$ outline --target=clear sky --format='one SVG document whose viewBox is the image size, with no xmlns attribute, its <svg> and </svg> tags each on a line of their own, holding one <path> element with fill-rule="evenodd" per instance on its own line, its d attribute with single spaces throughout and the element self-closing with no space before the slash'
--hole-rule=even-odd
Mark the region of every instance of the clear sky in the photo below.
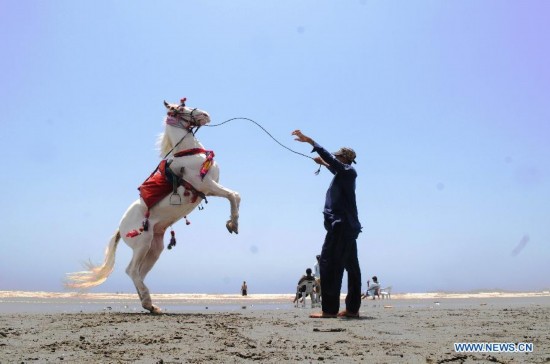
<svg viewBox="0 0 550 364">
<path fill-rule="evenodd" d="M 310 146 L 294 141 L 290 131 L 298 128 L 331 151 L 347 145 L 357 150 L 357 200 L 363 231 L 358 240 L 363 283 L 374 274 L 397 292 L 464 291 L 483 289 L 538 290 L 550 288 L 550 32 L 549 1 L 369 1 L 272 0 L 260 1 L 48 1 L 4 0 L 0 1 L 0 161 L 2 170 L 0 215 L 0 290 L 32 290 L 61 291 L 65 273 L 81 270 L 81 261 L 102 262 L 104 249 L 127 207 L 138 197 L 137 188 L 160 161 L 154 142 L 163 129 L 164 100 L 175 102 L 187 96 L 187 104 L 210 112 L 213 124 L 238 116 L 255 119 L 286 146 L 307 154 Z M 224 227 L 230 210 L 227 200 L 211 198 L 205 209 L 190 214 L 191 225 L 175 224 L 178 246 L 164 253 L 146 280 L 153 293 L 237 293 L 244 279 L 251 293 L 293 293 L 298 278 L 313 262 L 323 243 L 322 206 L 332 175 L 325 169 L 315 177 L 316 164 L 282 148 L 252 123 L 237 121 L 215 128 L 202 128 L 197 136 L 206 147 L 215 151 L 222 184 L 241 193 L 240 234 L 231 236 Z M 96 292 L 135 292 L 124 271 L 132 252 L 123 242 L 118 248 L 115 272 Z"/>
</svg>

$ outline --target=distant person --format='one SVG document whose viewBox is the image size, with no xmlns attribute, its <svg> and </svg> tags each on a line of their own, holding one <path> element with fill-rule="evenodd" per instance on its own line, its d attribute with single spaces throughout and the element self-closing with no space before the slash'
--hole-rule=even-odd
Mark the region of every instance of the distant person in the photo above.
<svg viewBox="0 0 550 364">
<path fill-rule="evenodd" d="M 243 283 L 241 287 L 241 292 L 242 296 L 247 296 L 247 286 L 246 281 L 243 281 Z"/>
<path fill-rule="evenodd" d="M 379 284 L 377 276 L 373 276 L 372 278 L 373 282 L 371 285 L 370 280 L 367 281 L 367 291 L 363 294 L 361 298 L 363 299 L 372 296 L 373 300 L 374 300 L 377 295 L 380 300 L 380 284 Z"/>
<path fill-rule="evenodd" d="M 361 304 L 361 275 L 358 258 L 356 240 L 361 230 L 361 225 L 359 221 L 355 193 L 357 173 L 351 163 L 355 163 L 356 154 L 351 148 L 343 147 L 333 154 L 329 152 L 299 130 L 294 130 L 291 135 L 296 136 L 295 140 L 313 145 L 313 151 L 318 153 L 318 157 L 314 158 L 315 162 L 327 168 L 334 176 L 326 194 L 324 209 L 324 226 L 327 231 L 321 253 L 320 264 L 321 288 L 323 297 L 322 302 L 322 312 L 310 314 L 311 318 L 330 318 L 343 317 L 354 318 L 359 317 L 359 311 Z M 344 270 L 347 271 L 348 282 L 347 286 L 348 291 L 345 301 L 346 309 L 339 313 L 341 288 Z"/>
<path fill-rule="evenodd" d="M 316 261 L 314 265 L 314 271 L 313 275 L 316 279 L 320 279 L 320 260 L 321 256 L 319 255 L 316 256 Z"/>
<path fill-rule="evenodd" d="M 309 281 L 310 282 L 315 282 L 315 279 L 310 268 L 306 268 L 306 274 L 301 277 L 298 282 L 296 291 L 296 295 L 293 301 L 293 303 L 295 303 L 301 298 L 305 299 L 306 294 L 305 296 L 304 292 L 306 291 L 306 286 L 304 283 Z"/>
<path fill-rule="evenodd" d="M 321 299 L 321 292 L 320 265 L 320 260 L 321 256 L 317 254 L 316 259 L 316 261 L 314 265 L 314 271 L 313 275 L 315 278 L 315 290 L 317 295 L 316 299 L 317 303 L 319 303 Z"/>
</svg>

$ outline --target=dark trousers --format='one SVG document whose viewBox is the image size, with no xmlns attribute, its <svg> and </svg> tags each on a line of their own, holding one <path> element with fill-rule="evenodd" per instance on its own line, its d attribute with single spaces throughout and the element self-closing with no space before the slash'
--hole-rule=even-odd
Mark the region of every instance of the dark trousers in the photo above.
<svg viewBox="0 0 550 364">
<path fill-rule="evenodd" d="M 321 254 L 320 265 L 322 300 L 322 311 L 329 314 L 334 314 L 338 313 L 340 304 L 340 295 L 344 270 L 346 270 L 348 275 L 348 292 L 345 301 L 347 311 L 353 313 L 358 312 L 361 304 L 361 275 L 357 253 L 357 245 L 356 240 L 357 234 L 352 233 L 340 223 L 333 227 L 329 224 L 325 222 L 325 227 L 327 231 Z"/>
</svg>

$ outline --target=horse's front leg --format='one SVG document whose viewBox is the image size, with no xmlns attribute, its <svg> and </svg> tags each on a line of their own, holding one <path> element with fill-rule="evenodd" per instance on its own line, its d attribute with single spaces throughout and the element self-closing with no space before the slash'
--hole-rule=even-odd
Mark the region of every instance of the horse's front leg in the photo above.
<svg viewBox="0 0 550 364">
<path fill-rule="evenodd" d="M 230 219 L 226 223 L 226 227 L 230 233 L 238 234 L 238 229 L 239 207 L 241 199 L 239 193 L 231 190 L 221 185 L 213 180 L 208 180 L 206 191 L 204 193 L 208 196 L 214 196 L 223 197 L 228 199 L 230 203 Z"/>
</svg>

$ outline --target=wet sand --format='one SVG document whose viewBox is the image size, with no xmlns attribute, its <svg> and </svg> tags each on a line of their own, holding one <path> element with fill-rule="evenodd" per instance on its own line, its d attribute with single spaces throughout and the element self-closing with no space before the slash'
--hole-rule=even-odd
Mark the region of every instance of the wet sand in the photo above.
<svg viewBox="0 0 550 364">
<path fill-rule="evenodd" d="M 195 303 L 192 310 L 173 309 L 162 315 L 152 315 L 125 305 L 118 310 L 108 306 L 93 312 L 50 313 L 46 312 L 33 312 L 21 313 L 0 311 L 0 363 L 38 362 L 105 363 L 177 363 L 306 362 L 427 363 L 550 363 L 550 295 L 533 297 L 423 298 L 395 298 L 391 300 L 363 300 L 360 319 L 309 319 L 309 314 L 319 309 L 311 309 L 308 300 L 306 308 L 295 308 L 286 301 L 290 295 L 262 306 L 262 300 L 237 299 L 230 310 L 207 298 Z M 455 351 L 453 344 L 458 342 L 491 343 L 533 343 L 533 353 L 460 353 Z"/>
</svg>

